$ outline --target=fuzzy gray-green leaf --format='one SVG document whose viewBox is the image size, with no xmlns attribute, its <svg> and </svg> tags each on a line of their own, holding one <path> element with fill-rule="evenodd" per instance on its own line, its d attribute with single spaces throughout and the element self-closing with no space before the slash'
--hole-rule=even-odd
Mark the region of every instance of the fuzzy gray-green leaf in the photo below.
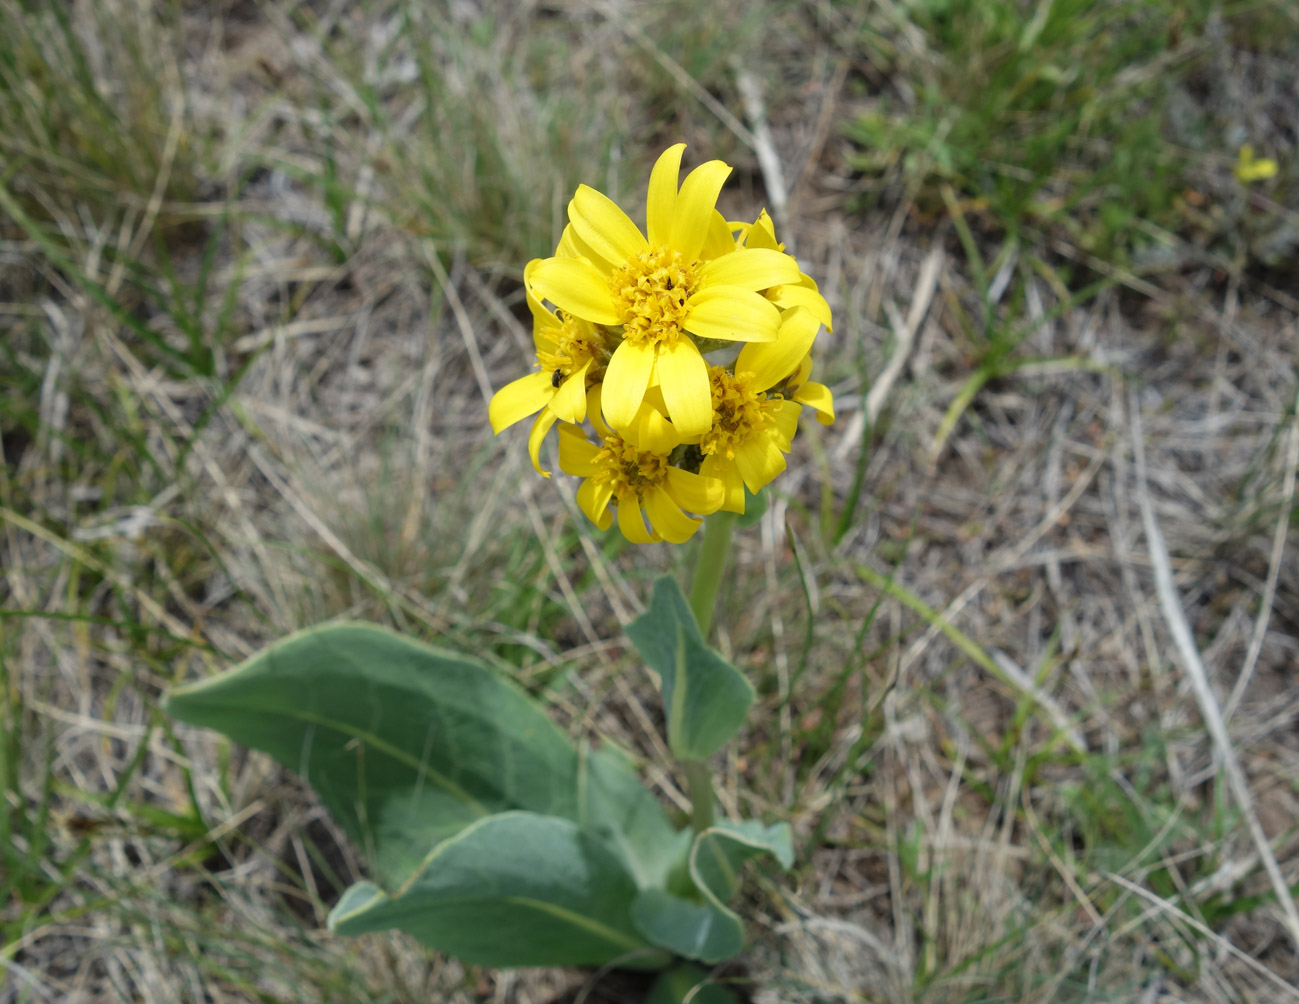
<svg viewBox="0 0 1299 1004">
<path fill-rule="evenodd" d="M 656 580 L 650 607 L 625 629 L 643 659 L 659 674 L 667 723 L 669 747 L 682 760 L 704 760 L 723 746 L 741 726 L 754 699 L 754 691 L 745 676 L 704 643 L 692 613 L 675 579 L 666 575 Z"/>
</svg>

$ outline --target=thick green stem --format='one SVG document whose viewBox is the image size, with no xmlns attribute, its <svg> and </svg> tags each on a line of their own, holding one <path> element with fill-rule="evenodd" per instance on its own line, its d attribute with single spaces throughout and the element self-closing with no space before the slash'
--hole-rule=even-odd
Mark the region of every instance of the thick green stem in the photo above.
<svg viewBox="0 0 1299 1004">
<path fill-rule="evenodd" d="M 697 556 L 690 592 L 690 604 L 703 638 L 707 641 L 710 629 L 718 591 L 727 558 L 732 531 L 737 518 L 735 513 L 720 511 L 705 518 L 702 544 Z"/>
<path fill-rule="evenodd" d="M 714 794 L 710 772 L 707 764 L 701 760 L 682 761 L 682 767 L 686 777 L 692 809 L 691 814 L 691 823 L 695 832 L 699 833 L 711 826 L 714 820 Z"/>
<path fill-rule="evenodd" d="M 726 562 L 732 532 L 737 516 L 729 512 L 718 512 L 706 518 L 701 546 L 697 556 L 690 591 L 690 605 L 705 643 L 709 635 L 718 592 Z M 701 761 L 686 761 L 681 764 L 687 780 L 692 807 L 692 825 L 697 834 L 712 825 L 714 818 L 714 795 L 711 777 L 707 764 Z"/>
</svg>

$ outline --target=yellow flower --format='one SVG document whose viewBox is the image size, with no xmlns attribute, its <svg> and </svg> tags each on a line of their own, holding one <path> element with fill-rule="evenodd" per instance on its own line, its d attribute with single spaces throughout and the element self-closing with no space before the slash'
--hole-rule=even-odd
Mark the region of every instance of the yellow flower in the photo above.
<svg viewBox="0 0 1299 1004">
<path fill-rule="evenodd" d="M 706 515 L 716 511 L 724 501 L 721 482 L 670 465 L 670 454 L 682 441 L 680 435 L 653 407 L 643 406 L 624 434 L 617 433 L 600 419 L 599 389 L 594 389 L 588 414 L 601 439 L 599 447 L 589 441 L 579 427 L 567 423 L 559 427 L 559 464 L 565 472 L 585 479 L 577 491 L 577 501 L 588 517 L 602 529 L 608 529 L 614 518 L 609 505 L 616 505 L 618 526 L 625 537 L 636 544 L 660 540 L 679 543 L 691 538 L 703 520 L 686 515 L 683 509 Z M 647 531 L 644 518 L 648 517 L 650 527 Z"/>
<path fill-rule="evenodd" d="M 494 394 L 489 406 L 489 419 L 496 434 L 528 416 L 538 412 L 529 437 L 529 452 L 535 469 L 545 477 L 550 475 L 540 465 L 540 447 L 547 433 L 558 419 L 579 424 L 586 416 L 588 385 L 602 379 L 610 354 L 608 340 L 603 331 L 586 321 L 549 310 L 530 291 L 526 297 L 534 319 L 533 335 L 539 369 L 504 386 Z M 529 274 L 540 261 L 536 259 L 525 268 L 525 291 Z"/>
<path fill-rule="evenodd" d="M 1240 148 L 1238 161 L 1233 170 L 1236 177 L 1240 182 L 1245 183 L 1272 178 L 1278 173 L 1278 166 L 1275 160 L 1268 158 L 1254 159 L 1252 145 L 1246 144 Z"/>
<path fill-rule="evenodd" d="M 811 310 L 801 306 L 784 311 L 778 339 L 771 343 L 751 343 L 744 346 L 735 363 L 733 375 L 723 367 L 713 366 L 710 373 L 715 418 L 712 427 L 700 437 L 699 448 L 703 456 L 699 474 L 722 481 L 725 491 L 724 510 L 744 512 L 745 488 L 754 494 L 786 468 L 785 453 L 789 451 L 801 408 L 798 402 L 778 394 L 765 393 L 798 373 L 821 324 Z"/>
<path fill-rule="evenodd" d="M 583 184 L 567 207 L 570 221 L 557 256 L 539 262 L 530 276 L 532 291 L 571 316 L 601 325 L 622 325 L 622 340 L 613 353 L 604 377 L 604 415 L 613 427 L 622 430 L 634 421 L 650 384 L 660 385 L 669 416 L 683 437 L 702 434 L 712 423 L 710 384 L 707 365 L 692 337 L 749 342 L 774 341 L 780 324 L 778 309 L 759 292 L 770 287 L 800 282 L 795 260 L 771 248 L 739 248 L 724 234 L 725 222 L 715 210 L 718 194 L 731 169 L 720 161 L 709 161 L 690 172 L 678 188 L 683 143 L 662 153 L 652 171 L 648 188 L 646 234 L 610 199 Z"/>
</svg>

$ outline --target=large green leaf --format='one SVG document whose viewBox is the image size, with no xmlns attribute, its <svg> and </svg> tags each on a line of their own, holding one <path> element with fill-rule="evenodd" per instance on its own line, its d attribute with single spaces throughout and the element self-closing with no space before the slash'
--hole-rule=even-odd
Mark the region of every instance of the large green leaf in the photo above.
<svg viewBox="0 0 1299 1004">
<path fill-rule="evenodd" d="M 353 886 L 330 914 L 330 928 L 343 934 L 357 934 L 397 927 L 466 962 L 496 967 L 538 965 L 600 965 L 617 960 L 622 966 L 656 968 L 669 961 L 665 952 L 650 948 L 630 920 L 629 905 L 636 893 L 635 882 L 606 843 L 567 820 L 513 811 L 472 824 L 434 849 L 398 893 L 388 896 L 372 884 Z"/>
<path fill-rule="evenodd" d="M 369 625 L 346 624 L 312 629 L 288 638 L 222 675 L 172 691 L 165 704 L 176 717 L 223 732 L 238 742 L 268 752 L 315 787 L 326 807 L 369 857 L 379 883 L 391 891 L 401 886 L 435 846 L 472 823 L 502 811 L 521 810 L 592 824 L 639 881 L 653 881 L 662 871 L 662 846 L 675 835 L 661 809 L 626 766 L 605 752 L 582 756 L 530 698 L 485 668 Z"/>
<path fill-rule="evenodd" d="M 754 699 L 754 689 L 744 676 L 704 643 L 687 602 L 674 578 L 666 575 L 656 580 L 650 607 L 625 629 L 642 658 L 659 674 L 667 722 L 668 742 L 673 753 L 682 760 L 703 760 L 722 747 L 741 726 Z"/>
<path fill-rule="evenodd" d="M 720 822 L 696 837 L 689 856 L 689 872 L 695 895 L 688 897 L 659 888 L 642 889 L 632 906 L 632 915 L 637 927 L 649 941 L 684 957 L 714 964 L 740 952 L 744 942 L 742 920 L 726 905 L 738 889 L 738 869 L 748 858 L 767 853 L 788 869 L 793 858 L 788 825 L 781 823 L 766 827 L 754 819 L 740 823 Z"/>
</svg>

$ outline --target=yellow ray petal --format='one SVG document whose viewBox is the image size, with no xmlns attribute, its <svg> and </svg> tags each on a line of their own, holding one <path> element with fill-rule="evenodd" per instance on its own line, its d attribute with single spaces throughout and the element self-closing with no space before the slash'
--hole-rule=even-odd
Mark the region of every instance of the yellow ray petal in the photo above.
<svg viewBox="0 0 1299 1004">
<path fill-rule="evenodd" d="M 741 445 L 736 451 L 735 464 L 748 490 L 755 494 L 764 486 L 769 483 L 785 469 L 786 463 L 783 455 L 771 436 L 760 434 L 754 436 Z"/>
<path fill-rule="evenodd" d="M 645 496 L 645 508 L 652 526 L 664 540 L 673 543 L 681 543 L 689 539 L 702 523 L 701 519 L 686 516 L 663 488 L 656 488 Z"/>
<path fill-rule="evenodd" d="M 587 414 L 598 435 L 604 439 L 614 434 L 603 419 L 602 408 L 602 391 L 604 386 L 600 383 L 596 383 L 587 391 Z"/>
<path fill-rule="evenodd" d="M 775 431 L 778 435 L 777 445 L 783 450 L 788 450 L 791 442 L 797 430 L 799 415 L 802 407 L 794 400 L 786 399 L 777 401 L 771 403 L 769 412 L 775 420 Z"/>
<path fill-rule="evenodd" d="M 680 437 L 688 437 L 702 434 L 711 427 L 713 420 L 711 387 L 706 364 L 696 345 L 688 339 L 682 338 L 673 343 L 660 345 L 657 366 L 660 387 L 669 415 Z"/>
<path fill-rule="evenodd" d="M 700 475 L 707 479 L 714 480 L 721 484 L 723 489 L 723 501 L 719 508 L 726 511 L 741 513 L 745 512 L 745 491 L 744 484 L 733 461 L 717 455 L 704 456 L 700 469 Z"/>
<path fill-rule="evenodd" d="M 648 245 L 636 224 L 611 199 L 589 186 L 580 185 L 568 207 L 570 221 L 577 236 L 599 256 L 615 267 L 623 265 L 627 260 L 647 249 Z"/>
<path fill-rule="evenodd" d="M 739 341 L 752 341 L 767 342 L 775 340 L 780 326 L 780 314 L 776 307 L 758 293 L 732 286 L 719 286 L 704 288 L 687 300 L 688 313 L 682 324 L 687 330 L 700 337 Z"/>
<path fill-rule="evenodd" d="M 706 239 L 701 252 L 701 258 L 707 261 L 735 251 L 738 245 L 731 226 L 719 211 L 714 210 Z"/>
<path fill-rule="evenodd" d="M 674 206 L 670 244 L 689 261 L 698 258 L 708 233 L 720 189 L 733 169 L 721 161 L 715 160 L 701 165 L 690 172 L 682 184 Z"/>
<path fill-rule="evenodd" d="M 799 306 L 803 306 L 810 310 L 820 323 L 832 332 L 832 315 L 828 302 L 815 288 L 799 284 L 783 285 L 768 291 L 767 295 L 781 310 Z"/>
<path fill-rule="evenodd" d="M 581 258 L 589 260 L 603 275 L 608 276 L 613 270 L 613 266 L 607 262 L 579 237 L 571 222 L 565 227 L 556 250 L 556 257 Z"/>
<path fill-rule="evenodd" d="M 560 386 L 550 403 L 550 408 L 563 422 L 580 423 L 585 420 L 587 399 L 586 390 L 586 375 L 594 362 L 589 358 L 578 370 L 563 378 Z"/>
<path fill-rule="evenodd" d="M 648 185 L 646 217 L 648 241 L 651 246 L 661 246 L 670 241 L 675 202 L 677 197 L 680 163 L 686 144 L 680 143 L 670 147 L 661 154 L 653 167 Z"/>
<path fill-rule="evenodd" d="M 633 423 L 644 397 L 655 362 L 655 352 L 652 345 L 623 341 L 613 354 L 606 370 L 602 387 L 601 405 L 605 419 L 615 429 L 625 428 Z"/>
<path fill-rule="evenodd" d="M 619 498 L 617 508 L 617 518 L 619 527 L 624 536 L 633 543 L 648 543 L 653 541 L 654 537 L 646 530 L 640 505 L 634 494 Z"/>
<path fill-rule="evenodd" d="M 574 316 L 599 324 L 618 324 L 623 320 L 614 304 L 608 283 L 599 270 L 586 259 L 554 257 L 539 262 L 532 273 L 533 292 Z"/>
<path fill-rule="evenodd" d="M 648 400 L 642 404 L 633 423 L 625 432 L 624 437 L 640 450 L 664 455 L 669 454 L 683 441 L 679 432 L 660 410 L 650 406 Z"/>
<path fill-rule="evenodd" d="M 597 464 L 595 459 L 600 450 L 586 438 L 580 427 L 565 423 L 559 428 L 559 457 L 561 470 L 570 475 L 588 478 L 599 472 L 602 468 Z"/>
<path fill-rule="evenodd" d="M 588 478 L 581 483 L 576 494 L 576 499 L 585 514 L 602 530 L 607 530 L 612 522 L 613 516 L 608 507 L 613 493 L 607 481 L 598 481 Z"/>
<path fill-rule="evenodd" d="M 511 382 L 498 390 L 493 396 L 489 404 L 489 417 L 494 433 L 498 434 L 506 428 L 543 408 L 555 394 L 550 373 L 534 372 Z"/>
<path fill-rule="evenodd" d="M 536 471 L 544 477 L 549 478 L 551 474 L 542 468 L 539 456 L 541 447 L 546 435 L 557 420 L 557 416 L 549 408 L 545 408 L 538 414 L 530 432 L 528 445 L 530 458 Z"/>
<path fill-rule="evenodd" d="M 778 242 L 775 235 L 774 224 L 769 214 L 764 207 L 755 223 L 748 230 L 745 236 L 745 246 L 751 248 L 767 248 L 782 251 L 784 250 L 784 244 Z"/>
<path fill-rule="evenodd" d="M 686 510 L 702 515 L 707 515 L 721 508 L 726 499 L 726 487 L 722 479 L 701 474 L 695 474 L 675 467 L 669 469 L 666 489 L 676 503 Z M 741 508 L 743 504 L 743 489 L 737 476 L 735 480 L 740 489 Z M 705 466 L 711 458 L 706 457 L 704 461 Z"/>
<path fill-rule="evenodd" d="M 701 286 L 716 285 L 734 286 L 754 291 L 762 290 L 790 283 L 797 283 L 800 275 L 797 263 L 792 257 L 770 249 L 741 249 L 705 263 L 698 271 Z"/>
<path fill-rule="evenodd" d="M 825 385 L 813 382 L 807 382 L 801 385 L 793 396 L 793 400 L 815 410 L 818 415 L 818 421 L 824 425 L 831 425 L 835 418 L 833 395 Z"/>
<path fill-rule="evenodd" d="M 820 325 L 815 316 L 804 307 L 796 307 L 783 313 L 778 335 L 775 341 L 763 343 L 750 343 L 743 346 L 735 363 L 735 372 L 749 372 L 754 374 L 753 387 L 757 390 L 765 390 L 795 373 L 800 363 L 808 354 Z"/>
</svg>

